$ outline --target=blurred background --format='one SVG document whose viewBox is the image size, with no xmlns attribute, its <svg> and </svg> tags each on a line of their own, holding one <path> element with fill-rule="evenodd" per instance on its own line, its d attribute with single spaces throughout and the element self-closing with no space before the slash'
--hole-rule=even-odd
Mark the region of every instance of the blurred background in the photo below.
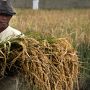
<svg viewBox="0 0 90 90">
<path fill-rule="evenodd" d="M 90 6 L 90 0 L 14 0 L 12 1 L 15 7 L 26 8 L 33 8 L 33 5 L 35 5 L 35 3 L 39 3 L 38 4 L 39 9 L 54 9 L 67 8 L 89 8 Z"/>
</svg>

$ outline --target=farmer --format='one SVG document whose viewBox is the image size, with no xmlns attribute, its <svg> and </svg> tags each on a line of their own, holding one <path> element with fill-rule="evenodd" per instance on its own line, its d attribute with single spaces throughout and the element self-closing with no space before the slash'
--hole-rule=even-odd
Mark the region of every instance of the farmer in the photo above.
<svg viewBox="0 0 90 90">
<path fill-rule="evenodd" d="M 16 14 L 13 9 L 11 3 L 11 1 L 9 0 L 0 0 L 0 43 L 4 41 L 9 40 L 9 39 L 17 37 L 19 35 L 21 35 L 21 32 L 9 26 L 9 22 L 12 17 L 12 16 Z M 0 77 L 0 90 L 18 90 L 18 74 L 17 70 L 15 71 L 9 71 L 11 72 L 6 74 L 8 75 L 6 75 L 1 79 Z"/>
<path fill-rule="evenodd" d="M 8 40 L 11 38 L 13 38 L 21 34 L 21 32 L 9 26 L 9 22 L 13 15 L 17 14 L 15 13 L 11 4 L 11 1 L 9 0 L 0 0 L 0 42 Z"/>
</svg>

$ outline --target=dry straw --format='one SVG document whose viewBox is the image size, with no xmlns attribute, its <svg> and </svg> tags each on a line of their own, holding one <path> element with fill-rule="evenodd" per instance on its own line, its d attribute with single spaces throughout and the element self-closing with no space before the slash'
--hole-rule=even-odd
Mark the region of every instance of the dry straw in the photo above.
<svg viewBox="0 0 90 90">
<path fill-rule="evenodd" d="M 32 38 L 25 37 L 23 38 L 17 38 L 1 44 L 0 47 L 0 75 L 1 77 L 5 75 L 14 75 L 18 73 L 22 75 L 25 80 L 27 81 L 27 85 L 30 87 L 29 90 L 73 90 L 73 86 L 78 74 L 78 59 L 75 51 L 72 46 L 65 38 L 61 38 L 57 39 L 51 44 L 46 40 L 39 42 Z"/>
</svg>

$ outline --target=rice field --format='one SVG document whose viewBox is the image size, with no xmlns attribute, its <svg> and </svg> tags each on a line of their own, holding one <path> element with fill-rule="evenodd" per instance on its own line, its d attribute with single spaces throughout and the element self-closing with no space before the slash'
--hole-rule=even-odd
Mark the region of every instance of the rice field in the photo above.
<svg viewBox="0 0 90 90">
<path fill-rule="evenodd" d="M 30 35 L 35 38 L 40 39 L 50 38 L 55 37 L 65 37 L 69 39 L 73 39 L 70 41 L 72 41 L 75 47 L 76 47 L 79 42 L 80 41 L 84 40 L 84 35 L 86 35 L 88 39 L 89 38 L 90 28 L 89 23 L 90 25 L 90 10 L 88 9 L 81 9 L 77 10 L 73 9 L 69 10 L 43 10 L 35 11 L 28 9 L 17 9 L 17 15 L 13 17 L 12 22 L 11 20 L 11 25 L 16 28 Z"/>
<path fill-rule="evenodd" d="M 34 38 L 38 40 L 42 40 L 46 39 L 51 43 L 52 43 L 54 38 L 63 38 L 63 37 L 69 40 L 77 51 L 77 52 L 79 59 L 81 67 L 80 72 L 81 72 L 79 76 L 80 81 L 79 83 L 83 82 L 82 83 L 82 86 L 80 83 L 81 90 L 88 90 L 85 88 L 89 88 L 88 86 L 90 83 L 90 9 L 71 9 L 53 10 L 42 10 L 34 11 L 30 9 L 16 9 L 17 13 L 13 18 L 10 23 L 10 25 L 18 29 L 27 35 Z"/>
</svg>

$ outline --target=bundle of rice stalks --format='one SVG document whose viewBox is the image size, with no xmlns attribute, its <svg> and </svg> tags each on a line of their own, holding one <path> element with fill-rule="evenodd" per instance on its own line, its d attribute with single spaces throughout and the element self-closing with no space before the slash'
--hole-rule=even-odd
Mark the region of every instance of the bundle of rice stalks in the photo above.
<svg viewBox="0 0 90 90">
<path fill-rule="evenodd" d="M 36 39 L 30 38 L 25 37 L 23 38 L 17 38 L 1 44 L 0 47 L 0 75 L 1 77 L 5 75 L 10 76 L 18 74 L 22 75 L 23 77 L 27 82 L 29 89 L 30 90 L 73 90 L 73 85 L 75 80 L 76 80 L 78 73 L 78 59 L 76 53 L 76 52 L 71 45 L 66 39 L 60 38 L 56 40 L 55 41 L 55 42 L 51 44 L 49 42 L 45 40 L 40 43 L 41 42 L 34 40 Z"/>
<path fill-rule="evenodd" d="M 52 44 L 50 44 L 46 41 L 44 41 L 43 46 L 44 54 L 46 54 L 46 55 L 49 59 L 51 61 L 50 70 L 50 79 L 51 83 L 50 81 L 51 86 L 51 90 L 73 90 L 74 82 L 74 81 L 77 77 L 78 73 L 78 58 L 76 54 L 76 52 L 70 43 L 64 38 L 60 38 L 58 39 Z"/>
</svg>

